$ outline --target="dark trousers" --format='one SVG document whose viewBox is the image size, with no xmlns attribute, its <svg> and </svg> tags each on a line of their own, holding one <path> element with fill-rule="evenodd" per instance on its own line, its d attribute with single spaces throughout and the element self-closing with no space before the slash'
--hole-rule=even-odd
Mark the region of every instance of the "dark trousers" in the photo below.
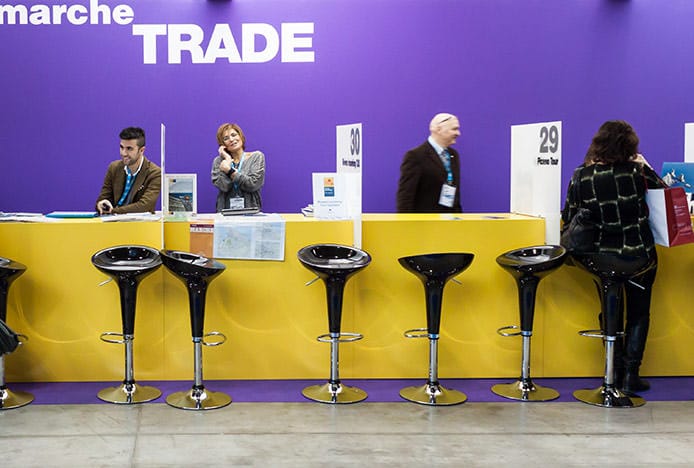
<svg viewBox="0 0 694 468">
<path fill-rule="evenodd" d="M 650 322 L 650 305 L 653 286 L 657 271 L 657 264 L 652 269 L 626 283 L 624 287 L 621 305 L 621 321 L 624 325 L 624 337 L 615 341 L 615 367 L 620 374 L 625 367 L 637 371 L 643 358 Z M 601 329 L 605 330 L 604 317 L 600 314 Z M 600 292 L 600 287 L 596 281 L 596 286 Z"/>
<path fill-rule="evenodd" d="M 625 368 L 638 369 L 643 358 L 650 322 L 650 308 L 652 289 L 656 277 L 657 265 L 640 276 L 631 280 L 642 287 L 629 283 L 625 284 L 625 311 L 626 315 L 625 332 L 621 359 Z M 616 366 L 620 366 L 619 355 L 615 359 Z"/>
</svg>

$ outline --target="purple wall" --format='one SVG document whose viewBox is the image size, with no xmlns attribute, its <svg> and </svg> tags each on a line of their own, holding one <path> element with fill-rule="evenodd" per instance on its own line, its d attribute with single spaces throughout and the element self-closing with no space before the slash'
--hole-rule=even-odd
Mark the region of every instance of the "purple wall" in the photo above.
<svg viewBox="0 0 694 468">
<path fill-rule="evenodd" d="M 579 164 L 595 130 L 604 119 L 628 119 L 640 135 L 644 154 L 658 169 L 663 161 L 683 160 L 683 123 L 694 121 L 694 95 L 691 91 L 694 73 L 694 2 L 687 0 L 652 1 L 642 0 L 245 0 L 221 1 L 161 0 L 135 1 L 99 1 L 103 5 L 131 4 L 135 19 L 128 25 L 24 25 L 0 24 L 0 155 L 4 180 L 0 187 L 0 211 L 87 210 L 93 207 L 108 162 L 118 157 L 118 133 L 123 126 L 141 125 L 148 134 L 147 155 L 159 162 L 159 123 L 167 125 L 167 171 L 198 173 L 199 212 L 213 212 L 216 190 L 209 181 L 210 166 L 217 147 L 214 131 L 224 121 L 238 121 L 247 135 L 247 149 L 264 151 L 268 162 L 263 209 L 268 212 L 295 212 L 311 201 L 310 172 L 335 170 L 335 125 L 363 122 L 364 174 L 364 212 L 392 212 L 395 208 L 395 194 L 402 154 L 426 138 L 428 121 L 436 112 L 447 111 L 459 115 L 463 134 L 456 146 L 463 156 L 462 198 L 465 211 L 509 211 L 510 125 L 553 120 L 563 120 L 563 188 L 573 168 Z M 143 64 L 143 39 L 133 34 L 133 24 L 198 24 L 205 32 L 205 46 L 216 23 L 229 24 L 239 43 L 241 23 L 268 23 L 277 28 L 288 22 L 313 22 L 315 63 L 235 63 L 193 64 L 185 52 L 181 64 L 167 64 L 165 38 L 158 38 L 158 64 Z M 21 2 L 21 5 L 76 3 L 88 6 L 93 0 L 47 2 Z"/>
</svg>

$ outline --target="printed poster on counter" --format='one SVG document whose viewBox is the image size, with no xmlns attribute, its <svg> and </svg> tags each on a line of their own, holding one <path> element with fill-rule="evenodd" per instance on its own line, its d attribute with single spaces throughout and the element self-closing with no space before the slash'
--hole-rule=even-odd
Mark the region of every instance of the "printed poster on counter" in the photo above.
<svg viewBox="0 0 694 468">
<path fill-rule="evenodd" d="M 321 219 L 348 219 L 349 217 L 346 200 L 346 178 L 344 174 L 334 173 L 312 173 L 313 201 L 314 217 Z"/>
</svg>

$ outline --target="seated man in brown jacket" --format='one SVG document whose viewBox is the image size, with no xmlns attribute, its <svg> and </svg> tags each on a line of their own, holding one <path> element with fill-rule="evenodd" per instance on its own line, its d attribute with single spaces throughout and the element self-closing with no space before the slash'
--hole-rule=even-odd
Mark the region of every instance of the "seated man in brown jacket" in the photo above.
<svg viewBox="0 0 694 468">
<path fill-rule="evenodd" d="M 157 199 L 161 189 L 161 169 L 144 156 L 145 144 L 145 135 L 143 129 L 136 127 L 128 127 L 120 132 L 120 160 L 114 161 L 108 167 L 100 194 L 97 200 L 96 208 L 100 214 L 114 214 L 148 212 L 154 212 Z"/>
</svg>

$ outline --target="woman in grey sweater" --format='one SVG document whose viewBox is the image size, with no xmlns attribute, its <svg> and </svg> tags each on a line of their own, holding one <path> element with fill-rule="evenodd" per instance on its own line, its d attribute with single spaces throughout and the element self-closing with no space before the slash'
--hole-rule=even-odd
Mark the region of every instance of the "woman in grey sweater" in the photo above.
<svg viewBox="0 0 694 468">
<path fill-rule="evenodd" d="M 216 135 L 219 146 L 217 155 L 214 159 L 211 174 L 211 181 L 219 190 L 216 202 L 216 212 L 226 208 L 255 208 L 262 209 L 261 189 L 264 183 L 265 175 L 265 161 L 264 154 L 259 151 L 245 152 L 245 137 L 240 127 L 236 124 L 224 123 L 219 128 Z"/>
</svg>

